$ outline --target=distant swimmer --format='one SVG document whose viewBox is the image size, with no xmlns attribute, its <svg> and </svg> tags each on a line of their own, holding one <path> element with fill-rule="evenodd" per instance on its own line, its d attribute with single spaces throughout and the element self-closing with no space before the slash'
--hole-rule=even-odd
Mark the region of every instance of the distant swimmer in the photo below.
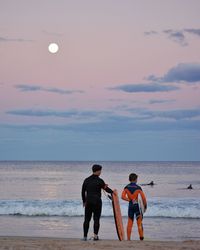
<svg viewBox="0 0 200 250">
<path fill-rule="evenodd" d="M 155 185 L 154 181 L 150 181 L 152 182 L 145 184 L 141 184 L 141 186 L 154 186 Z"/>
<path fill-rule="evenodd" d="M 188 187 L 184 188 L 179 188 L 179 190 L 193 190 L 194 189 L 191 183 Z"/>
<path fill-rule="evenodd" d="M 146 185 L 149 185 L 151 186 L 155 185 L 153 181 L 151 181 L 151 182 Z"/>
<path fill-rule="evenodd" d="M 186 188 L 189 189 L 193 189 L 192 184 L 191 184 Z"/>
</svg>

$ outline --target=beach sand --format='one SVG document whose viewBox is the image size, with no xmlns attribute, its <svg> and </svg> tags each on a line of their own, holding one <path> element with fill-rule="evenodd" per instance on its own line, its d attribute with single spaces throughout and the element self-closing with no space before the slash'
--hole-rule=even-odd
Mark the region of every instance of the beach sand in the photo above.
<svg viewBox="0 0 200 250">
<path fill-rule="evenodd" d="M 122 250 L 120 249 L 127 250 L 133 249 L 142 250 L 155 250 L 159 249 L 166 250 L 180 250 L 184 249 L 193 250 L 200 250 L 200 241 L 195 241 L 191 240 L 174 242 L 176 241 L 142 241 L 144 242 L 136 241 L 125 241 L 121 242 L 117 240 L 101 240 L 97 242 L 91 241 L 84 242 L 79 239 L 71 239 L 49 238 L 45 238 L 23 237 L 0 237 L 0 249 L 8 250 L 12 249 L 13 250 L 63 250 L 78 250 L 84 249 L 93 250 L 91 249 L 98 250 L 106 249 L 113 250 Z"/>
</svg>

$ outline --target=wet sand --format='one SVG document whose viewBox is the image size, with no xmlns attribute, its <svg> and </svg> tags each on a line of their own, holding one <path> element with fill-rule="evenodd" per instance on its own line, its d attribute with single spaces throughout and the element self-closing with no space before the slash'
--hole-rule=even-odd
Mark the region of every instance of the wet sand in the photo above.
<svg viewBox="0 0 200 250">
<path fill-rule="evenodd" d="M 69 239 L 53 238 L 19 237 L 0 237 L 0 249 L 9 250 L 52 250 L 80 250 L 78 249 L 99 250 L 105 249 L 114 250 L 120 249 L 127 250 L 133 249 L 142 250 L 156 250 L 160 249 L 165 250 L 180 250 L 184 249 L 193 250 L 200 250 L 200 241 L 186 240 L 188 241 L 142 241 L 144 242 L 136 241 L 125 241 L 121 242 L 117 240 L 101 240 L 97 242 L 91 241 L 84 242 L 79 239 Z"/>
</svg>

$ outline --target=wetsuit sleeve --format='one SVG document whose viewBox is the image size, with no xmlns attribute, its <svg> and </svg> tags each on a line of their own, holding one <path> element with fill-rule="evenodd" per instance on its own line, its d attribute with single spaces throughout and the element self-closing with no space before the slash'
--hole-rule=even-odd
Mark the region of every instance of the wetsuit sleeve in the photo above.
<svg viewBox="0 0 200 250">
<path fill-rule="evenodd" d="M 108 193 L 112 194 L 113 192 L 113 190 L 109 188 L 107 184 L 104 186 L 104 190 Z"/>
<path fill-rule="evenodd" d="M 125 188 L 122 193 L 121 195 L 121 199 L 125 200 L 126 201 L 130 201 L 130 200 L 127 195 L 126 188 Z"/>
<path fill-rule="evenodd" d="M 84 204 L 86 201 L 86 181 L 84 181 L 82 186 L 82 190 L 81 195 L 82 193 L 82 200 Z"/>
<path fill-rule="evenodd" d="M 101 188 L 103 189 L 108 193 L 112 194 L 113 192 L 113 190 L 109 188 L 107 184 L 105 184 L 105 183 L 102 179 Z"/>
</svg>

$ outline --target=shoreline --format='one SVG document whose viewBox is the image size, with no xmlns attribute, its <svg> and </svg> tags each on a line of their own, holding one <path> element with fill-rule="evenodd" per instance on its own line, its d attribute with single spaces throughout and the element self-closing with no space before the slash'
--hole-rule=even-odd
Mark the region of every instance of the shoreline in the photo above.
<svg viewBox="0 0 200 250">
<path fill-rule="evenodd" d="M 37 217 L 5 216 L 0 216 L 0 237 L 26 237 L 37 238 L 41 237 L 45 238 L 72 239 L 81 239 L 83 232 L 82 228 L 83 218 L 77 217 Z M 199 227 L 199 220 L 193 220 L 167 219 L 159 218 L 155 219 L 145 218 L 143 225 L 144 225 L 144 233 L 145 241 L 177 241 L 196 240 L 200 241 L 199 232 L 198 230 L 191 230 L 191 227 L 198 229 Z M 100 240 L 118 240 L 117 235 L 115 227 L 113 218 L 101 217 L 101 225 L 99 233 Z M 139 237 L 136 225 L 134 225 L 132 233 L 132 238 L 134 241 L 138 241 Z M 91 222 L 90 228 L 88 234 L 89 239 L 93 235 L 93 222 Z M 124 221 L 124 228 L 126 228 L 126 218 Z"/>
<path fill-rule="evenodd" d="M 200 241 L 198 240 L 171 241 L 150 241 L 146 240 L 141 242 L 136 240 L 130 241 L 107 240 L 101 240 L 97 242 L 90 240 L 86 242 L 82 241 L 79 239 L 62 238 L 44 237 L 40 237 L 6 236 L 0 236 L 0 249 L 14 249 L 19 250 L 23 249 L 23 250 L 27 249 L 42 250 L 48 249 L 49 250 L 67 250 L 92 249 L 97 250 L 108 249 L 112 250 L 117 249 L 130 250 L 130 247 L 134 247 L 133 246 L 139 250 L 152 250 L 156 249 L 169 250 L 182 250 L 180 249 L 200 250 Z"/>
</svg>

